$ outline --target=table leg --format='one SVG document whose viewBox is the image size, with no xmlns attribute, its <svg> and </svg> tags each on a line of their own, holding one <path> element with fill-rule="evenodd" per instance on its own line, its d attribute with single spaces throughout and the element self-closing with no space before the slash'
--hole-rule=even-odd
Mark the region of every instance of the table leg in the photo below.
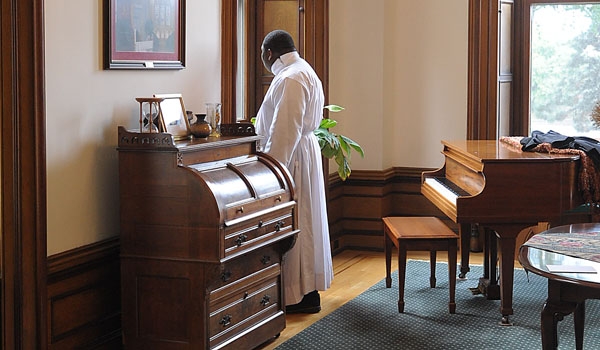
<svg viewBox="0 0 600 350">
<path fill-rule="evenodd" d="M 575 306 L 574 315 L 575 338 L 576 340 L 576 349 L 579 350 L 583 349 L 584 326 L 585 318 L 585 300 L 577 304 L 576 308 Z"/>
<path fill-rule="evenodd" d="M 385 232 L 384 233 L 384 238 L 385 242 L 384 247 L 385 253 L 386 275 L 386 288 L 391 288 L 392 281 L 391 276 L 391 258 L 393 246 L 393 242 L 392 241 L 389 237 L 388 235 L 387 228 L 384 228 Z"/>
<path fill-rule="evenodd" d="M 541 315 L 541 326 L 542 348 L 544 350 L 553 350 L 558 347 L 557 328 L 557 324 L 559 319 L 554 316 L 558 315 L 556 308 L 547 302 L 546 302 L 542 310 Z M 562 316 L 559 318 L 562 319 Z"/>
<path fill-rule="evenodd" d="M 407 256 L 407 251 L 405 247 L 401 244 L 399 244 L 398 261 L 398 267 L 399 287 L 398 313 L 404 313 L 404 293 L 406 272 Z"/>
</svg>

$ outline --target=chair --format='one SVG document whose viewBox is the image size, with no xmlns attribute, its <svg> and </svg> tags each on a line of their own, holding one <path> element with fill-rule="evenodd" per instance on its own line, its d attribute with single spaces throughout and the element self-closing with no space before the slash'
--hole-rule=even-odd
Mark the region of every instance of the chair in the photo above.
<svg viewBox="0 0 600 350">
<path fill-rule="evenodd" d="M 385 242 L 386 274 L 386 287 L 391 288 L 391 262 L 392 244 L 398 248 L 398 264 L 399 292 L 398 309 L 399 313 L 404 313 L 404 291 L 406 272 L 407 251 L 430 251 L 430 287 L 435 288 L 436 284 L 435 271 L 437 251 L 448 251 L 449 281 L 449 312 L 454 314 L 456 309 L 455 296 L 457 251 L 458 235 L 436 217 L 383 217 Z"/>
</svg>

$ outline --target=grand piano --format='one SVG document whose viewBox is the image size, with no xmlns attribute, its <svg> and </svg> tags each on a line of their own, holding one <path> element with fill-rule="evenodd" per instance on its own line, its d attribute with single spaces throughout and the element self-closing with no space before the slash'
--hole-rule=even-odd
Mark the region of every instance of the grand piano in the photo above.
<svg viewBox="0 0 600 350">
<path fill-rule="evenodd" d="M 486 228 L 486 242 L 484 268 L 485 274 L 479 281 L 478 289 L 490 299 L 501 299 L 502 325 L 510 325 L 509 316 L 513 314 L 512 303 L 516 238 L 521 231 L 540 222 L 559 222 L 564 213 L 580 205 L 582 201 L 577 184 L 577 177 L 579 166 L 579 155 L 526 152 L 497 140 L 462 140 L 458 141 L 442 141 L 445 163 L 440 169 L 422 173 L 421 193 L 453 221 L 459 224 L 461 257 L 460 276 L 464 278 L 469 270 L 469 250 L 471 225 L 476 223 Z M 496 280 L 496 252 L 499 253 L 500 279 Z M 495 236 L 497 240 L 489 239 Z"/>
</svg>

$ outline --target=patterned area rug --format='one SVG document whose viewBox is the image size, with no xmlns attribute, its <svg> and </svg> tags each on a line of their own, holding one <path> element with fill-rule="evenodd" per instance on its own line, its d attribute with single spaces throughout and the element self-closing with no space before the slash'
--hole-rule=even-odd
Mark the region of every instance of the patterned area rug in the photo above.
<svg viewBox="0 0 600 350">
<path fill-rule="evenodd" d="M 482 266 L 472 266 L 467 280 L 457 280 L 456 295 L 456 314 L 448 314 L 448 288 L 447 265 L 439 263 L 436 269 L 437 285 L 435 289 L 429 288 L 429 263 L 425 261 L 409 261 L 407 265 L 407 278 L 405 290 L 405 314 L 397 313 L 398 288 L 397 271 L 393 275 L 392 289 L 385 288 L 385 280 L 379 282 L 360 295 L 282 344 L 276 348 L 280 350 L 291 349 L 428 349 L 450 350 L 481 349 L 541 349 L 540 313 L 547 295 L 547 279 L 531 273 L 527 274 L 523 269 L 515 269 L 513 306 L 514 312 L 510 319 L 514 326 L 500 326 L 499 300 L 487 300 L 483 295 L 472 295 L 469 288 L 476 287 L 478 279 L 482 274 Z M 598 349 L 600 345 L 600 300 L 588 300 L 586 304 L 586 322 L 584 340 L 584 349 Z M 572 314 L 559 323 L 559 349 L 575 349 L 575 343 Z"/>
</svg>

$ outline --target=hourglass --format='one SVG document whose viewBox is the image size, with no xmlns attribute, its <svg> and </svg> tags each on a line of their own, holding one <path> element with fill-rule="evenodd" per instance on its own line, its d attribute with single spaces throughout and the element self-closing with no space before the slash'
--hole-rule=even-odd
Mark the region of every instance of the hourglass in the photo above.
<svg viewBox="0 0 600 350">
<path fill-rule="evenodd" d="M 159 122 L 159 116 L 160 102 L 164 100 L 164 98 L 148 97 L 150 98 L 140 97 L 135 99 L 140 103 L 139 113 L 139 117 L 140 133 L 158 133 L 159 131 L 157 125 Z"/>
</svg>

